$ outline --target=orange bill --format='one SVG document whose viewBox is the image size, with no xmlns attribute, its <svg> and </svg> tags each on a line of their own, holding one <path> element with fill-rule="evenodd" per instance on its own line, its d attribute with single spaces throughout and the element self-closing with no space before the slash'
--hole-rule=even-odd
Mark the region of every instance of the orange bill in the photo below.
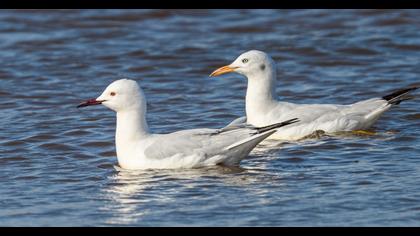
<svg viewBox="0 0 420 236">
<path fill-rule="evenodd" d="M 227 73 L 234 72 L 234 70 L 238 67 L 223 66 L 212 72 L 209 76 L 212 77 L 220 75 Z"/>
</svg>

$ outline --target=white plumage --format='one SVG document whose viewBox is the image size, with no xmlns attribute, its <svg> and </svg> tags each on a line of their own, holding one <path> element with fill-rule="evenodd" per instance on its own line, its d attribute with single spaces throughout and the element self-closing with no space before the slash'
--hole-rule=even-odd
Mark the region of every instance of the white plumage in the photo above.
<svg viewBox="0 0 420 236">
<path fill-rule="evenodd" d="M 240 123 L 241 120 L 258 127 L 269 125 L 279 121 L 297 117 L 301 122 L 280 129 L 274 134 L 268 139 L 295 140 L 300 139 L 318 130 L 333 134 L 342 131 L 363 130 L 368 128 L 386 111 L 393 105 L 408 99 L 408 92 L 417 88 L 417 87 L 408 88 L 380 98 L 374 98 L 347 105 L 323 104 L 297 104 L 278 101 L 275 93 L 276 77 L 275 63 L 267 54 L 261 51 L 251 50 L 241 55 L 233 62 L 230 65 L 222 67 L 214 71 L 210 76 L 215 76 L 230 72 L 234 72 L 247 76 L 248 82 L 246 97 L 246 119 L 241 118 L 233 123 Z"/>
<path fill-rule="evenodd" d="M 197 129 L 185 130 L 167 134 L 150 134 L 146 120 L 146 100 L 142 90 L 134 80 L 122 79 L 110 84 L 98 98 L 81 103 L 78 107 L 103 104 L 117 113 L 116 136 L 116 149 L 119 166 L 125 169 L 173 168 L 190 168 L 220 164 L 229 165 L 238 165 L 241 160 L 246 157 L 253 148 L 264 139 L 274 133 L 280 127 L 297 122 L 296 118 L 267 127 L 259 128 L 244 124 L 231 124 L 221 129 Z"/>
</svg>

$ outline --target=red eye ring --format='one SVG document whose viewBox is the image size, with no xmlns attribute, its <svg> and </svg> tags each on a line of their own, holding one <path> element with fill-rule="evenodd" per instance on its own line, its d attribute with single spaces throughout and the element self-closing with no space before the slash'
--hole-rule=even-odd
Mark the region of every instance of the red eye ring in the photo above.
<svg viewBox="0 0 420 236">
<path fill-rule="evenodd" d="M 117 94 L 115 92 L 111 92 L 110 94 L 111 96 L 115 96 Z"/>
</svg>

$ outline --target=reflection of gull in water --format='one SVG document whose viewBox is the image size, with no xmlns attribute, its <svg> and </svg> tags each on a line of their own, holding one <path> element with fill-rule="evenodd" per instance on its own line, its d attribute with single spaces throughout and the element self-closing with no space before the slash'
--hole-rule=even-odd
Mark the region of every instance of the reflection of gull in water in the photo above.
<svg viewBox="0 0 420 236">
<path fill-rule="evenodd" d="M 112 212 L 112 216 L 106 222 L 109 224 L 128 224 L 133 223 L 141 219 L 143 215 L 147 214 L 148 212 L 147 208 L 141 208 L 141 206 L 146 204 L 151 200 L 146 197 L 142 197 L 141 193 L 154 185 L 150 171 L 143 171 L 144 173 L 126 171 L 124 172 L 117 172 L 117 174 L 110 177 L 110 184 L 102 190 L 106 198 L 107 198 L 112 202 L 104 207 L 103 211 Z"/>
<path fill-rule="evenodd" d="M 126 170 L 115 167 L 119 171 L 114 175 L 110 177 L 109 185 L 102 189 L 104 197 L 110 201 L 103 210 L 111 213 L 111 217 L 107 220 L 107 224 L 116 224 L 120 225 L 138 223 L 143 223 L 142 219 L 146 216 L 154 214 L 159 214 L 155 211 L 169 211 L 180 198 L 187 199 L 205 198 L 208 191 L 213 191 L 210 189 L 219 188 L 240 187 L 245 189 L 267 181 L 261 176 L 255 174 L 253 170 L 248 170 L 238 167 L 215 166 L 193 169 L 137 170 Z"/>
</svg>

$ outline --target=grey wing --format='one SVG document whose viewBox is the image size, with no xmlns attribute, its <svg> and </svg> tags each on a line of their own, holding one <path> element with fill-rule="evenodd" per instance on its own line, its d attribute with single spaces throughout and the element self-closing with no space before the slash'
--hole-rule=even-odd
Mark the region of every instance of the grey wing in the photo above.
<svg viewBox="0 0 420 236">
<path fill-rule="evenodd" d="M 244 128 L 232 128 L 228 130 L 216 129 L 198 129 L 181 131 L 168 134 L 163 134 L 156 136 L 154 142 L 145 149 L 145 153 L 146 157 L 160 159 L 171 157 L 175 155 L 201 155 L 205 158 L 210 157 L 219 153 L 225 148 L 238 141 L 246 138 L 257 132 L 256 130 Z"/>
</svg>

